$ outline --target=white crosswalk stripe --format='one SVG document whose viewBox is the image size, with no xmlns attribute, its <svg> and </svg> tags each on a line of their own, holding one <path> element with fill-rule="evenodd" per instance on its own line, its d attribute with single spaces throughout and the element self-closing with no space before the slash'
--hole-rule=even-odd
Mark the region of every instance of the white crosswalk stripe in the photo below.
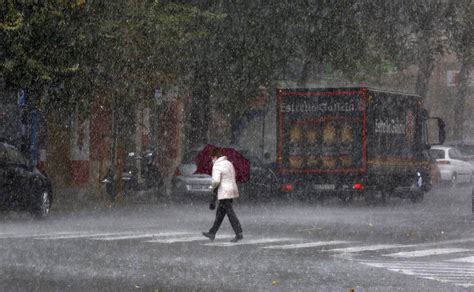
<svg viewBox="0 0 474 292">
<path fill-rule="evenodd" d="M 299 239 L 289 238 L 262 238 L 260 239 L 256 239 L 244 240 L 246 239 L 236 242 L 238 243 L 224 242 L 215 242 L 204 244 L 204 245 L 208 246 L 212 246 L 229 247 L 242 245 L 261 244 L 277 242 L 280 242 L 297 240 Z"/>
<path fill-rule="evenodd" d="M 350 253 L 354 253 L 366 251 L 374 251 L 388 249 L 400 248 L 411 247 L 415 245 L 410 245 L 390 244 L 376 244 L 378 245 L 357 246 L 354 247 L 338 248 L 326 250 L 331 252 Z"/>
<path fill-rule="evenodd" d="M 474 256 L 468 256 L 470 257 L 466 257 L 454 259 L 449 260 L 447 261 L 455 262 L 472 263 L 474 264 Z"/>
<path fill-rule="evenodd" d="M 113 233 L 107 232 L 108 233 L 100 232 L 73 232 L 69 233 L 65 233 L 57 235 L 53 234 L 44 235 L 40 236 L 36 236 L 34 237 L 35 239 L 44 240 L 54 240 L 67 239 L 86 238 L 102 236 L 125 235 L 132 234 L 135 232 L 111 232 Z"/>
<path fill-rule="evenodd" d="M 138 233 L 127 235 L 121 235 L 99 236 L 89 238 L 92 240 L 110 241 L 119 240 L 142 239 L 144 238 L 165 237 L 187 234 L 189 233 L 183 232 L 159 232 L 155 233 Z"/>
<path fill-rule="evenodd" d="M 162 239 L 158 239 L 148 240 L 144 242 L 155 243 L 180 243 L 198 241 L 208 241 L 210 240 L 202 235 L 196 236 L 198 235 L 192 235 L 194 236 L 182 237 L 177 237 Z M 235 236 L 233 235 L 219 235 L 216 239 L 216 240 L 233 238 Z"/>
<path fill-rule="evenodd" d="M 10 233 L 0 234 L 0 239 L 4 239 L 13 238 L 11 239 L 18 238 L 30 238 L 48 236 L 60 236 L 76 234 L 75 235 L 86 233 L 83 231 L 70 231 L 66 232 L 64 231 L 62 232 L 42 232 L 22 233 Z"/>
<path fill-rule="evenodd" d="M 389 257 L 408 258 L 423 257 L 428 256 L 439 255 L 443 255 L 447 254 L 464 252 L 469 251 L 469 249 L 457 248 L 440 248 L 436 249 L 429 249 L 423 250 L 409 251 L 393 253 L 384 255 L 385 256 Z"/>
<path fill-rule="evenodd" d="M 373 267 L 380 268 L 384 268 L 390 271 L 418 277 L 426 279 L 435 280 L 440 282 L 449 283 L 467 288 L 474 287 L 474 267 L 452 263 L 446 263 L 414 262 L 379 262 L 359 261 L 363 264 Z"/>
<path fill-rule="evenodd" d="M 319 241 L 317 242 L 313 242 L 299 243 L 293 244 L 279 245 L 275 245 L 262 247 L 262 248 L 267 249 L 282 249 L 280 250 L 295 249 L 304 248 L 317 247 L 335 245 L 353 243 L 349 241 Z"/>
<path fill-rule="evenodd" d="M 265 238 L 246 235 L 244 239 L 236 243 L 232 243 L 227 240 L 233 238 L 234 234 L 219 234 L 214 242 L 209 242 L 209 239 L 196 232 L 183 231 L 143 230 L 130 230 L 111 232 L 89 231 L 64 231 L 60 232 L 40 230 L 31 230 L 31 233 L 0 233 L 0 239 L 17 238 L 31 238 L 37 240 L 56 240 L 77 239 L 103 241 L 136 240 L 144 243 L 167 244 L 196 242 L 202 246 L 223 247 L 232 247 L 246 245 L 255 245 L 262 249 L 271 250 L 283 250 L 312 249 L 311 252 L 332 252 L 334 257 L 341 257 L 352 260 L 371 267 L 379 268 L 409 276 L 422 278 L 467 288 L 474 288 L 474 256 L 471 248 L 451 247 L 456 244 L 462 245 L 474 241 L 474 238 L 465 238 L 435 242 L 415 244 L 379 244 L 365 245 L 356 241 L 334 240 L 323 240 L 311 241 L 307 239 L 299 238 L 277 237 Z M 374 252 L 368 261 L 362 258 L 368 254 L 363 252 Z M 373 257 L 378 255 L 378 259 Z"/>
</svg>

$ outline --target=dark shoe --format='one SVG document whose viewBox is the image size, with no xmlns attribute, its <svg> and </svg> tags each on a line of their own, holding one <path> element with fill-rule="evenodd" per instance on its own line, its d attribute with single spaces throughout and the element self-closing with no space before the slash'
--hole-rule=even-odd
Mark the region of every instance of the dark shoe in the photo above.
<svg viewBox="0 0 474 292">
<path fill-rule="evenodd" d="M 208 238 L 212 241 L 214 241 L 215 236 L 216 235 L 208 232 L 202 232 L 203 235 Z"/>
<path fill-rule="evenodd" d="M 230 242 L 234 243 L 238 242 L 238 241 L 243 239 L 243 234 L 241 233 L 237 234 Z"/>
</svg>

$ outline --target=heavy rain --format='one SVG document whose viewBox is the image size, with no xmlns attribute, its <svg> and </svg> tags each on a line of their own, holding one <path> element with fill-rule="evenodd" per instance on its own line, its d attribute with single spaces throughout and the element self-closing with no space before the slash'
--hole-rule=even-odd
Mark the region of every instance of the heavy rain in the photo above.
<svg viewBox="0 0 474 292">
<path fill-rule="evenodd" d="M 474 291 L 473 173 L 474 169 L 474 5 L 472 0 L 370 1 L 321 1 L 67 0 L 22 1 L 0 0 L 0 291 Z"/>
</svg>

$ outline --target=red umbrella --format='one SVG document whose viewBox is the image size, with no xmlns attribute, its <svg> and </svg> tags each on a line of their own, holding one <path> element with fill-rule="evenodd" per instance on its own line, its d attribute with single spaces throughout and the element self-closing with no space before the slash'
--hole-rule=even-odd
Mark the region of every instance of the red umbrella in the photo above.
<svg viewBox="0 0 474 292">
<path fill-rule="evenodd" d="M 232 163 L 236 172 L 236 179 L 237 183 L 243 183 L 247 182 L 250 178 L 250 164 L 249 160 L 245 158 L 242 154 L 233 148 L 221 148 L 214 145 L 207 144 L 204 148 L 197 156 L 195 159 L 197 167 L 196 173 L 207 174 L 212 175 L 212 165 L 213 167 L 211 156 L 210 156 L 213 149 L 220 148 L 222 155 L 226 156 L 228 160 Z"/>
</svg>

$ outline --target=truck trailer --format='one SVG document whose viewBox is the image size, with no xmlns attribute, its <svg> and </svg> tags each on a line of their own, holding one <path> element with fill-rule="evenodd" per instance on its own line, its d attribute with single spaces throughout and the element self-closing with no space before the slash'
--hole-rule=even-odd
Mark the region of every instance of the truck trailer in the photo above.
<svg viewBox="0 0 474 292">
<path fill-rule="evenodd" d="M 276 137 L 262 137 L 260 146 L 266 158 L 274 159 L 279 179 L 279 190 L 289 196 L 299 194 L 312 197 L 327 196 L 336 196 L 345 201 L 351 200 L 357 196 L 372 198 L 379 194 L 384 199 L 390 196 L 396 196 L 408 198 L 415 202 L 422 201 L 425 192 L 431 189 L 429 148 L 433 144 L 442 144 L 445 137 L 444 122 L 439 118 L 429 117 L 427 110 L 423 108 L 421 96 L 363 87 L 337 88 L 298 88 L 278 88 L 275 97 L 274 123 L 262 121 L 262 135 Z M 267 142 L 276 143 L 275 147 L 266 147 Z M 272 149 L 276 152 L 269 153 Z"/>
</svg>

